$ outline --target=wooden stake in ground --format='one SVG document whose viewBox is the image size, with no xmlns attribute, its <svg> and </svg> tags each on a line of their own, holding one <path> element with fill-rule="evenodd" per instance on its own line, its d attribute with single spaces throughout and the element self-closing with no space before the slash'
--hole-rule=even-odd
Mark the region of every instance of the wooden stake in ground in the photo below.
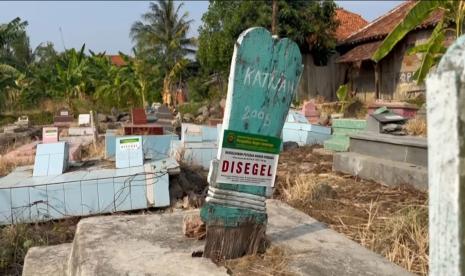
<svg viewBox="0 0 465 276">
<path fill-rule="evenodd" d="M 462 36 L 450 47 L 439 63 L 436 73 L 429 76 L 427 80 L 427 118 L 428 140 L 428 167 L 429 189 L 429 233 L 430 237 L 429 252 L 429 263 L 430 275 L 465 275 L 465 194 L 465 63 L 465 36 Z"/>
<path fill-rule="evenodd" d="M 280 138 L 283 126 L 303 69 L 301 56 L 298 46 L 289 39 L 274 39 L 265 28 L 251 28 L 242 33 L 236 43 L 231 65 L 222 134 L 217 160 L 213 161 L 210 170 L 209 181 L 210 185 L 207 200 L 201 211 L 202 220 L 207 224 L 206 244 L 203 256 L 219 261 L 256 253 L 264 241 L 267 219 L 265 204 L 265 195 L 267 187 L 273 185 L 281 142 Z"/>
</svg>

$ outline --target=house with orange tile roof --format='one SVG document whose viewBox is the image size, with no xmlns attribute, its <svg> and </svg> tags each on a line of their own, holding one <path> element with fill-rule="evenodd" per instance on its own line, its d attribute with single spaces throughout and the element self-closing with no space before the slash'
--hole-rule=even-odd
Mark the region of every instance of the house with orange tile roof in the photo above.
<svg viewBox="0 0 465 276">
<path fill-rule="evenodd" d="M 346 66 L 347 70 L 345 82 L 349 84 L 349 89 L 364 101 L 371 101 L 376 99 L 393 100 L 404 100 L 415 97 L 425 92 L 424 84 L 418 85 L 413 78 L 414 73 L 419 67 L 422 58 L 421 54 L 407 55 L 406 51 L 415 46 L 425 43 L 430 36 L 434 27 L 442 19 L 442 12 L 438 10 L 434 12 L 423 22 L 412 31 L 406 35 L 386 57 L 377 63 L 373 61 L 372 57 L 384 39 L 405 17 L 416 2 L 412 1 L 405 1 L 387 13 L 348 36 L 338 44 L 337 51 L 342 55 L 336 59 L 336 63 Z M 450 37 L 447 42 L 451 43 Z"/>
<path fill-rule="evenodd" d="M 111 63 L 116 66 L 119 67 L 126 65 L 126 63 L 123 58 L 119 55 L 107 55 L 107 56 L 110 60 Z"/>
</svg>

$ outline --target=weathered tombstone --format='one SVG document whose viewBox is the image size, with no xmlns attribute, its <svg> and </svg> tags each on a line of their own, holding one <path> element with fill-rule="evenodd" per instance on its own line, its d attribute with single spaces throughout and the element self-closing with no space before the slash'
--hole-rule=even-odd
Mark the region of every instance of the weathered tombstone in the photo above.
<svg viewBox="0 0 465 276">
<path fill-rule="evenodd" d="M 435 73 L 430 75 L 427 80 L 427 113 L 428 147 L 429 199 L 429 263 L 430 275 L 465 275 L 465 241 L 464 237 L 465 223 L 465 199 L 464 195 L 465 189 L 465 69 L 465 36 L 462 36 L 450 47 L 442 58 Z"/>
<path fill-rule="evenodd" d="M 17 123 L 16 121 L 15 124 L 21 127 L 26 127 L 27 129 L 30 125 L 30 122 L 28 117 L 27 115 L 23 115 L 23 116 L 18 117 Z"/>
<path fill-rule="evenodd" d="M 251 28 L 241 34 L 235 46 L 231 66 L 223 126 L 219 144 L 218 159 L 212 161 L 209 176 L 210 185 L 207 200 L 201 211 L 201 216 L 207 227 L 206 241 L 204 256 L 216 261 L 235 258 L 256 253 L 264 242 L 267 219 L 265 200 L 266 190 L 273 184 L 281 141 L 280 139 L 283 126 L 303 69 L 299 47 L 292 41 L 285 38 L 280 40 L 274 39 L 265 28 Z"/>
<path fill-rule="evenodd" d="M 71 113 L 67 108 L 62 108 L 58 111 L 57 115 L 54 118 L 54 125 L 57 126 L 68 126 L 73 122 L 74 118 Z"/>
<path fill-rule="evenodd" d="M 54 143 L 58 142 L 58 128 L 56 127 L 45 127 L 43 128 L 42 137 L 42 143 Z"/>
</svg>

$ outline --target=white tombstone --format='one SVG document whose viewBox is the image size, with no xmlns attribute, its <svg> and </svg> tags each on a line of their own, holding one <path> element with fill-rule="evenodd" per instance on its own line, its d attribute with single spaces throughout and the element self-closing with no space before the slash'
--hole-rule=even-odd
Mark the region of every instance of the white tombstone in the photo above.
<svg viewBox="0 0 465 276">
<path fill-rule="evenodd" d="M 429 190 L 429 275 L 465 275 L 465 264 L 462 255 L 465 249 L 465 241 L 464 237 L 465 223 L 464 209 L 465 195 L 465 85 L 465 36 L 462 36 L 451 46 L 441 60 L 435 72 L 429 76 L 426 83 L 427 89 L 428 166 Z"/>
<path fill-rule="evenodd" d="M 90 114 L 79 114 L 78 119 L 78 125 L 81 126 L 86 126 L 90 125 Z"/>
</svg>

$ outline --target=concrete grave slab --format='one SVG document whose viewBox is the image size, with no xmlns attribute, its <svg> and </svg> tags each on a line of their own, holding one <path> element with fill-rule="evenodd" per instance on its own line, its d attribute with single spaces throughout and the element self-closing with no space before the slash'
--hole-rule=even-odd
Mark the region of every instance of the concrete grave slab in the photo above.
<svg viewBox="0 0 465 276">
<path fill-rule="evenodd" d="M 228 275 L 226 269 L 215 265 L 208 259 L 191 257 L 192 252 L 203 249 L 204 242 L 182 236 L 182 222 L 184 216 L 198 214 L 198 210 L 150 215 L 116 216 L 94 217 L 81 220 L 78 225 L 74 241 L 70 249 L 67 268 L 60 262 L 61 258 L 46 257 L 47 250 L 32 248 L 26 257 L 23 276 L 41 275 L 39 270 L 44 267 L 49 271 L 60 271 L 63 273 L 54 275 L 216 275 Z M 352 241 L 343 235 L 328 228 L 323 224 L 282 202 L 268 199 L 267 204 L 269 219 L 267 229 L 267 233 L 273 245 L 285 247 L 289 253 L 288 271 L 300 275 L 389 275 L 398 276 L 411 274 L 380 256 Z M 48 252 L 53 253 L 59 248 L 51 248 Z M 69 248 L 67 244 L 63 249 Z M 59 256 L 63 255 L 60 250 Z"/>
<path fill-rule="evenodd" d="M 366 179 L 372 180 L 385 185 L 392 186 L 396 186 L 408 184 L 420 190 L 427 191 L 428 189 L 428 175 L 427 168 L 409 163 L 378 158 L 353 152 L 341 152 L 333 154 L 333 170 L 351 174 Z"/>
<path fill-rule="evenodd" d="M 62 244 L 53 246 L 35 247 L 29 249 L 25 258 L 26 261 L 23 267 L 22 275 L 47 276 L 63 276 L 65 271 L 67 271 L 67 267 L 69 255 L 72 245 L 71 243 Z"/>
</svg>

